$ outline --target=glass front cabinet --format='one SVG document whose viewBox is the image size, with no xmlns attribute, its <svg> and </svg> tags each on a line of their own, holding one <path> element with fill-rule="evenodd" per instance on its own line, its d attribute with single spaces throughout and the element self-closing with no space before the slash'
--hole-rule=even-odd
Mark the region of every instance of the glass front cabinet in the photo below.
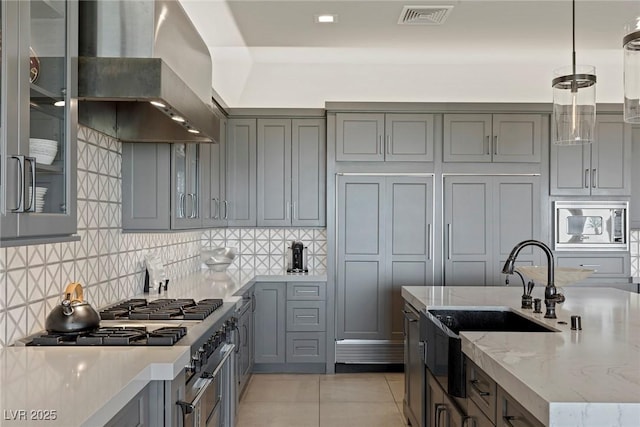
<svg viewBox="0 0 640 427">
<path fill-rule="evenodd" d="M 1 212 L 0 235 L 3 245 L 10 245 L 14 242 L 42 241 L 74 234 L 76 229 L 76 161 L 77 107 L 76 93 L 77 83 L 77 1 L 49 0 L 15 1 L 2 1 L 1 33 L 2 37 L 1 98 L 0 194 Z"/>
</svg>

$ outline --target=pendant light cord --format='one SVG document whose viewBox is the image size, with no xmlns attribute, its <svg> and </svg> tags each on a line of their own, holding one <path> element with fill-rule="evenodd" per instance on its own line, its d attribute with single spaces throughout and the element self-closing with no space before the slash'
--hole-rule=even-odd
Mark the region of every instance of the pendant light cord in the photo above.
<svg viewBox="0 0 640 427">
<path fill-rule="evenodd" d="M 575 0 L 572 0 L 572 79 L 571 92 L 577 92 L 576 69 L 576 62 L 575 39 Z"/>
</svg>

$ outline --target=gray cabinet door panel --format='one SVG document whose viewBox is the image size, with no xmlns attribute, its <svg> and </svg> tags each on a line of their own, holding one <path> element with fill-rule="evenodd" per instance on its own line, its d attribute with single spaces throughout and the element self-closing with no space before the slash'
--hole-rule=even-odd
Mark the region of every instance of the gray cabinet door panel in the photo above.
<svg viewBox="0 0 640 427">
<path fill-rule="evenodd" d="M 533 239 L 540 240 L 540 235 L 541 226 L 539 201 L 541 197 L 541 192 L 538 177 L 494 177 L 494 215 L 493 213 L 494 235 L 494 257 L 498 257 L 502 261 L 506 261 L 513 247 L 521 241 Z M 526 247 L 519 253 L 518 262 L 530 265 L 539 265 L 541 251 L 533 247 Z M 506 277 L 500 273 L 501 269 L 501 264 L 498 268 L 494 268 L 494 285 L 504 283 Z"/>
<path fill-rule="evenodd" d="M 309 331 L 316 332 L 325 331 L 326 327 L 326 308 L 325 301 L 287 301 L 287 331 Z"/>
<path fill-rule="evenodd" d="M 285 344 L 286 322 L 285 316 L 286 292 L 286 283 L 256 283 L 255 288 L 256 307 L 254 314 L 254 345 L 255 363 L 285 363 Z"/>
<path fill-rule="evenodd" d="M 339 329 L 337 334 L 339 339 L 361 338 L 368 339 L 383 339 L 385 335 L 384 314 L 385 302 L 382 298 L 383 294 L 383 266 L 381 261 L 374 260 L 366 261 L 354 261 L 344 261 L 339 272 L 338 301 L 338 313 L 337 313 Z"/>
<path fill-rule="evenodd" d="M 434 119 L 432 114 L 386 114 L 385 119 L 385 142 L 386 148 L 385 161 L 421 161 L 428 162 L 433 161 L 434 133 Z"/>
<path fill-rule="evenodd" d="M 149 229 L 168 230 L 170 226 L 170 173 L 170 144 L 146 144 L 122 143 L 122 223 L 123 229 L 133 230 L 138 229 Z"/>
<path fill-rule="evenodd" d="M 384 219 L 381 215 L 381 207 L 384 181 L 378 178 L 356 178 L 344 184 L 340 189 L 343 194 L 340 198 L 343 204 L 340 208 L 343 226 L 344 255 L 358 255 L 381 256 L 382 235 L 381 231 Z"/>
<path fill-rule="evenodd" d="M 256 161 L 256 119 L 232 119 L 228 121 L 227 132 L 227 144 L 226 148 L 227 154 L 227 198 L 229 203 L 228 226 L 256 226 Z"/>
<path fill-rule="evenodd" d="M 287 282 L 287 300 L 326 300 L 326 289 L 327 285 L 326 282 L 314 283 Z"/>
<path fill-rule="evenodd" d="M 226 143 L 226 121 L 222 121 L 221 125 L 220 140 L 218 143 L 206 144 L 201 144 L 201 158 L 203 161 L 203 194 L 201 202 L 201 206 L 203 218 L 203 226 L 208 227 L 221 227 L 226 225 L 225 215 L 225 211 L 228 211 L 228 201 L 225 206 L 226 194 L 225 195 L 226 178 L 226 155 L 225 151 Z"/>
<path fill-rule="evenodd" d="M 443 156 L 445 162 L 491 162 L 491 151 L 492 119 L 490 114 L 444 114 L 444 133 Z"/>
<path fill-rule="evenodd" d="M 287 333 L 286 342 L 287 351 L 286 358 L 286 363 L 323 363 L 326 359 L 326 333 L 322 332 L 294 332 Z"/>
<path fill-rule="evenodd" d="M 473 176 L 463 177 L 446 177 L 444 193 L 444 219 L 445 285 L 485 285 L 489 279 L 485 276 L 492 266 L 492 202 L 493 193 L 491 189 L 491 177 Z"/>
<path fill-rule="evenodd" d="M 292 154 L 291 173 L 293 213 L 291 224 L 295 226 L 325 226 L 326 196 L 326 132 L 324 119 L 292 119 Z"/>
<path fill-rule="evenodd" d="M 493 162 L 524 162 L 539 163 L 541 160 L 541 130 L 542 128 L 540 115 L 521 114 L 497 114 L 493 116 Z"/>
<path fill-rule="evenodd" d="M 201 205 L 199 201 L 201 193 L 200 189 L 199 152 L 199 144 L 172 144 L 172 176 L 173 200 L 171 222 L 171 229 L 183 229 L 200 227 L 202 223 L 199 210 Z"/>
<path fill-rule="evenodd" d="M 591 146 L 592 154 L 591 165 L 592 195 L 630 195 L 629 183 L 631 178 L 631 164 L 628 159 L 631 155 L 631 126 L 624 123 L 622 116 L 618 115 L 611 116 L 598 116 L 596 127 L 596 142 Z"/>
<path fill-rule="evenodd" d="M 385 287 L 388 315 L 387 327 L 391 327 L 390 334 L 392 339 L 403 340 L 403 323 L 401 286 L 424 286 L 432 283 L 433 262 L 431 258 L 431 251 L 433 204 L 433 186 L 431 177 L 386 177 L 385 224 L 385 259 L 387 263 L 385 283 L 388 285 Z"/>
<path fill-rule="evenodd" d="M 384 161 L 383 141 L 384 129 L 384 114 L 337 113 L 336 116 L 336 161 Z"/>
<path fill-rule="evenodd" d="M 291 224 L 292 203 L 291 198 L 291 121 L 287 119 L 259 119 L 257 125 L 258 129 L 257 138 L 258 161 L 257 184 L 257 213 L 258 217 L 257 222 L 258 226 L 286 226 Z"/>
<path fill-rule="evenodd" d="M 550 183 L 552 195 L 590 195 L 590 179 L 591 147 L 588 145 L 580 145 L 564 146 L 552 144 L 550 150 Z"/>
</svg>

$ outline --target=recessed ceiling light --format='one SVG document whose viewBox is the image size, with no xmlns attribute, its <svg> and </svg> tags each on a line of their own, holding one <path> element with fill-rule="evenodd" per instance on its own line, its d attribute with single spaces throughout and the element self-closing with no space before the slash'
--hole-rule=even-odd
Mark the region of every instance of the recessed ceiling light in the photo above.
<svg viewBox="0 0 640 427">
<path fill-rule="evenodd" d="M 151 104 L 157 107 L 162 108 L 166 108 L 166 105 L 164 103 L 157 101 L 150 101 Z"/>
<path fill-rule="evenodd" d="M 171 116 L 171 117 L 174 121 L 181 122 L 179 123 L 185 122 L 185 119 L 180 116 L 176 116 L 178 115 L 174 116 Z"/>
<path fill-rule="evenodd" d="M 59 100 L 61 101 L 55 101 L 53 105 L 57 107 L 61 107 L 65 106 L 65 101 L 63 100 Z"/>
<path fill-rule="evenodd" d="M 337 15 L 327 14 L 324 14 L 320 15 L 315 15 L 315 22 L 318 23 L 333 23 L 337 22 Z"/>
<path fill-rule="evenodd" d="M 200 132 L 196 129 L 188 129 L 188 132 L 195 134 L 199 134 Z"/>
</svg>

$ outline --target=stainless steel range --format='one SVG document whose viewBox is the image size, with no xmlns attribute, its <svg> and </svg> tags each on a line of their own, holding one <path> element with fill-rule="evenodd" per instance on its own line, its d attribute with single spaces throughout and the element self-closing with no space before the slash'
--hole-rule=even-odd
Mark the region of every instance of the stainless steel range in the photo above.
<svg viewBox="0 0 640 427">
<path fill-rule="evenodd" d="M 166 417 L 165 425 L 192 426 L 233 426 L 235 414 L 234 352 L 237 333 L 237 319 L 233 317 L 235 304 L 224 303 L 222 299 L 206 299 L 198 301 L 191 299 L 130 299 L 115 304 L 100 311 L 100 327 L 93 331 L 76 334 L 65 334 L 42 332 L 23 339 L 17 345 L 32 346 L 187 346 L 191 349 L 189 362 L 177 379 L 166 384 L 164 401 Z"/>
</svg>

